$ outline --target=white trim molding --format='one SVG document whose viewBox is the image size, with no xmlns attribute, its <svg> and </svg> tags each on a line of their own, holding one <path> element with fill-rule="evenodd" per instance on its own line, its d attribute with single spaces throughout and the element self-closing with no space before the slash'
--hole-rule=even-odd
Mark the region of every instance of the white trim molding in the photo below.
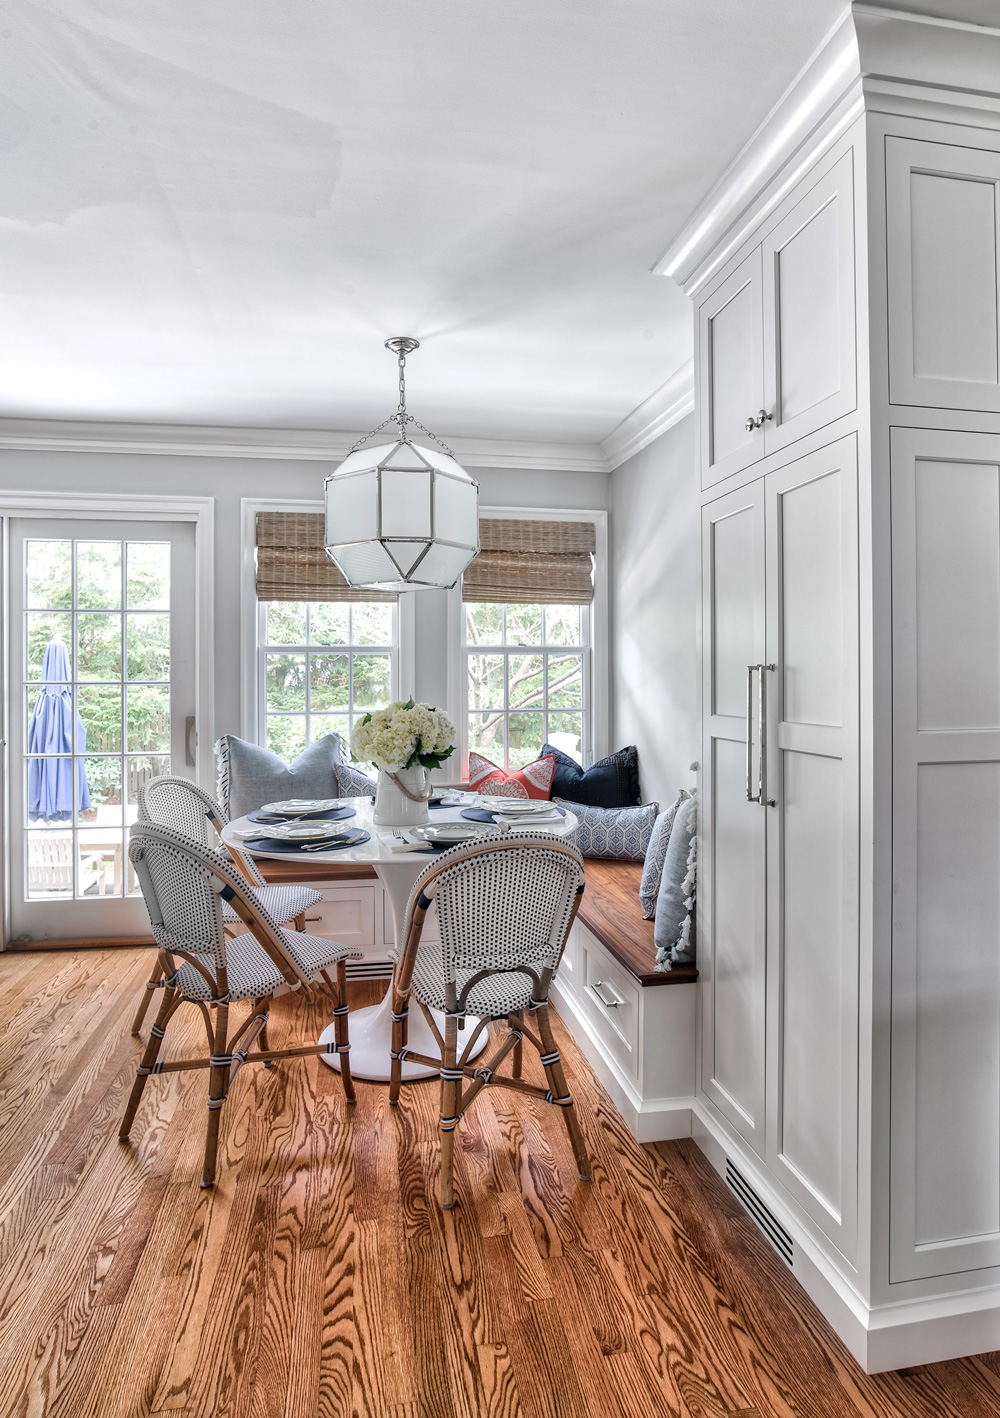
<svg viewBox="0 0 1000 1418">
<path fill-rule="evenodd" d="M 693 360 L 689 360 L 639 405 L 603 440 L 602 446 L 607 458 L 609 468 L 612 472 L 694 410 L 694 371 Z"/>
<path fill-rule="evenodd" d="M 844 13 L 724 173 L 675 236 L 652 272 L 674 278 L 690 296 L 700 289 L 815 162 L 865 110 L 917 115 L 931 113 L 1000 128 L 1000 28 L 979 22 L 975 5 L 949 0 L 948 18 L 855 1 Z"/>
<path fill-rule="evenodd" d="M 39 451 L 86 452 L 340 462 L 361 434 L 338 431 L 199 426 L 43 419 L 0 418 L 0 449 Z M 600 444 L 453 438 L 449 442 L 460 462 L 470 467 L 519 468 L 548 471 L 608 472 L 608 460 Z"/>
</svg>

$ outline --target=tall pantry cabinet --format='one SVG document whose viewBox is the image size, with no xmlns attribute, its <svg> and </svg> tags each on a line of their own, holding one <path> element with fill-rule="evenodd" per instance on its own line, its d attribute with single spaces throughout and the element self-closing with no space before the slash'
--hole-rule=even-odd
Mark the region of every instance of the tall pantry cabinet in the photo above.
<svg viewBox="0 0 1000 1418">
<path fill-rule="evenodd" d="M 1000 90 L 1000 33 L 855 6 L 727 175 L 667 254 L 663 268 L 683 280 L 695 304 L 695 396 L 702 498 L 702 766 L 699 910 L 700 1028 L 696 1137 L 854 1353 L 870 1371 L 1000 1347 L 1000 159 L 1000 102 L 981 98 L 985 82 Z M 788 130 L 810 90 L 830 99 L 826 119 L 789 146 Z"/>
</svg>

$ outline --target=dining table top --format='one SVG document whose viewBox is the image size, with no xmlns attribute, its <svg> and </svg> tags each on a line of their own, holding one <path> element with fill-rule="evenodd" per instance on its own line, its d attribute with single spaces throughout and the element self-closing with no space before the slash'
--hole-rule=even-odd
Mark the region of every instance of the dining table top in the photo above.
<svg viewBox="0 0 1000 1418">
<path fill-rule="evenodd" d="M 352 806 L 356 813 L 350 824 L 370 834 L 367 840 L 353 845 L 325 850 L 290 852 L 247 847 L 247 841 L 266 840 L 267 826 L 252 821 L 246 816 L 233 820 L 225 826 L 221 834 L 224 842 L 252 856 L 285 861 L 301 859 L 319 863 L 355 863 L 381 867 L 394 863 L 411 863 L 433 856 L 435 852 L 405 852 L 397 850 L 400 845 L 398 833 L 412 841 L 412 828 L 376 824 L 374 820 L 374 805 L 369 797 L 340 800 L 342 805 Z M 457 801 L 429 809 L 429 825 L 468 821 L 462 815 L 464 810 L 477 805 L 477 795 L 469 793 Z M 509 829 L 513 831 L 540 831 L 563 837 L 570 835 L 578 825 L 578 817 L 566 808 L 561 818 L 540 821 L 536 827 L 531 822 Z"/>
</svg>

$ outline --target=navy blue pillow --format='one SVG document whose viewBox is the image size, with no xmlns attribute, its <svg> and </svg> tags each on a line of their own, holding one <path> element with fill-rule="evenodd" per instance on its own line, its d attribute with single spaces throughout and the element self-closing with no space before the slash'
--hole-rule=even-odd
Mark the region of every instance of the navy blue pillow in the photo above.
<svg viewBox="0 0 1000 1418">
<path fill-rule="evenodd" d="M 557 762 L 550 796 L 567 799 L 571 802 L 595 807 L 614 808 L 637 806 L 641 804 L 637 747 L 629 746 L 603 759 L 585 771 L 577 762 L 566 754 L 546 743 L 541 750 L 540 755 L 552 754 Z"/>
</svg>

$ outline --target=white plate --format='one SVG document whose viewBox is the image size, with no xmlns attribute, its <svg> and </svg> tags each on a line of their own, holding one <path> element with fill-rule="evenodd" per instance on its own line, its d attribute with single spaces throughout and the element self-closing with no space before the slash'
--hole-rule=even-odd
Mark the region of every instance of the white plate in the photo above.
<svg viewBox="0 0 1000 1418">
<path fill-rule="evenodd" d="M 552 814 L 559 812 L 556 805 L 549 800 L 523 799 L 491 796 L 481 798 L 479 804 L 486 810 L 507 815 L 520 816 Z"/>
<path fill-rule="evenodd" d="M 344 822 L 295 822 L 278 824 L 263 828 L 258 835 L 269 836 L 277 840 L 298 841 L 309 841 L 332 840 L 356 830 L 356 824 L 352 821 Z"/>
<path fill-rule="evenodd" d="M 486 835 L 497 835 L 498 830 L 495 824 L 485 823 L 476 824 L 472 823 L 445 823 L 437 825 L 418 827 L 411 829 L 410 836 L 415 839 L 435 843 L 449 843 L 456 844 Z"/>
<path fill-rule="evenodd" d="M 305 814 L 331 810 L 342 806 L 342 800 L 338 799 L 291 799 L 264 804 L 260 811 L 286 816 L 297 816 Z"/>
</svg>

